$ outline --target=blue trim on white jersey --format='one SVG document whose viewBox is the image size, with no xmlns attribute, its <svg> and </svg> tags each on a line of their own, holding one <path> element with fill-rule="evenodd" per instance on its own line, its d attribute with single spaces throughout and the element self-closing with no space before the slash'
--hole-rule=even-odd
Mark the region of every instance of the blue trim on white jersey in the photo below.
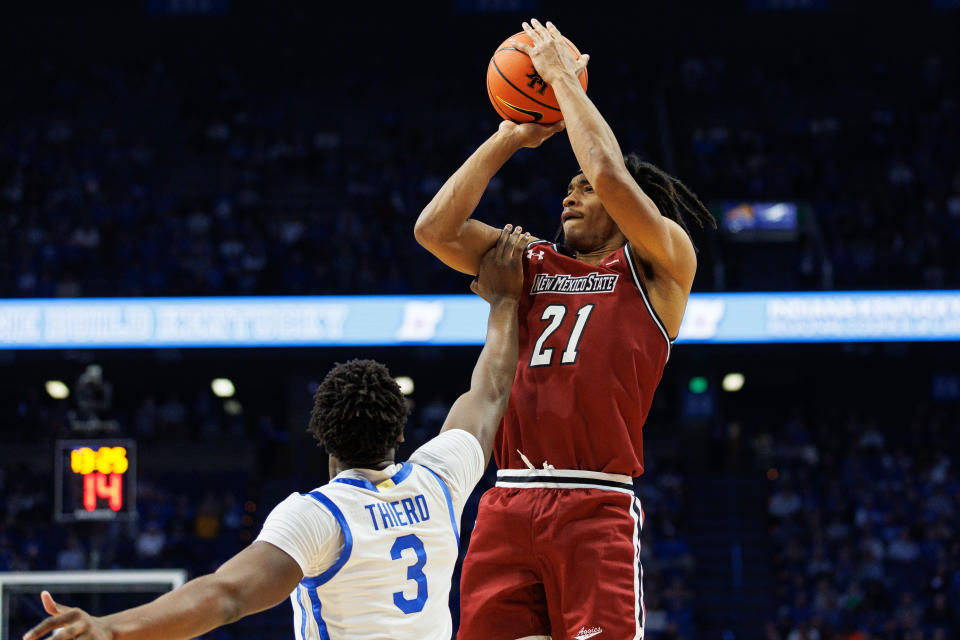
<svg viewBox="0 0 960 640">
<path fill-rule="evenodd" d="M 348 524 L 342 512 L 331 499 L 319 491 L 314 491 L 307 494 L 327 508 L 335 518 L 340 526 L 344 536 L 344 547 L 338 560 L 325 571 L 316 577 L 303 579 L 302 583 L 310 589 L 314 589 L 330 580 L 348 560 L 352 551 L 353 538 Z"/>
<path fill-rule="evenodd" d="M 401 464 L 401 469 L 395 474 L 391 478 L 391 479 L 395 485 L 398 485 L 406 479 L 412 473 L 413 467 L 409 462 L 405 462 Z"/>
<path fill-rule="evenodd" d="M 307 589 L 301 585 L 298 585 L 296 591 L 296 599 L 300 609 L 301 615 L 300 640 L 306 640 L 306 610 L 302 602 L 302 597 L 301 588 Z"/>
<path fill-rule="evenodd" d="M 331 640 L 325 623 L 322 617 L 321 608 L 322 610 L 321 602 L 315 586 L 308 589 L 309 594 L 314 617 L 317 623 L 319 636 L 320 640 Z"/>
<path fill-rule="evenodd" d="M 426 470 L 433 475 L 439 484 L 445 496 L 448 508 L 451 523 L 458 547 L 460 546 L 460 538 L 455 514 L 450 493 L 446 484 L 441 477 L 428 467 L 420 465 Z"/>
<path fill-rule="evenodd" d="M 366 479 L 352 478 L 335 478 L 333 482 L 345 484 L 365 489 L 374 492 L 379 492 L 376 486 Z"/>
<path fill-rule="evenodd" d="M 365 489 L 376 493 L 380 493 L 378 487 L 368 480 L 359 478 L 336 478 L 332 481 Z M 389 479 L 396 487 L 408 477 L 412 471 L 412 465 L 407 462 L 403 462 L 399 470 L 392 476 Z"/>
</svg>

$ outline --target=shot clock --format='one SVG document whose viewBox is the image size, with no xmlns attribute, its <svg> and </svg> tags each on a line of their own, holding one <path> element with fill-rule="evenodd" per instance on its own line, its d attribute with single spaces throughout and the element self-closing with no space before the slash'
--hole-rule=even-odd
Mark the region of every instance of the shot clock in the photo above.
<svg viewBox="0 0 960 640">
<path fill-rule="evenodd" d="M 90 439 L 86 440 L 59 440 L 55 446 L 55 519 L 60 522 L 68 522 L 86 520 L 136 519 L 136 445 L 132 439 Z"/>
</svg>

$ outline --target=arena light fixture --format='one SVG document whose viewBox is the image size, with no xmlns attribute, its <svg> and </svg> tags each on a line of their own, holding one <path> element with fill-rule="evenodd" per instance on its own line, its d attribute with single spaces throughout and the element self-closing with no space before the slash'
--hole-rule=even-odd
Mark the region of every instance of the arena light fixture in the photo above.
<svg viewBox="0 0 960 640">
<path fill-rule="evenodd" d="M 408 396 L 412 394 L 414 390 L 414 382 L 412 378 L 408 376 L 399 376 L 395 378 L 402 394 Z"/>
<path fill-rule="evenodd" d="M 706 392 L 708 388 L 708 382 L 706 377 L 702 376 L 695 376 L 690 379 L 688 386 L 690 392 L 694 394 L 700 394 Z"/>
<path fill-rule="evenodd" d="M 211 383 L 211 389 L 216 396 L 220 398 L 229 398 L 234 396 L 235 392 L 235 387 L 232 381 L 227 378 L 214 378 Z"/>
<path fill-rule="evenodd" d="M 66 384 L 59 380 L 49 380 L 45 382 L 45 389 L 49 396 L 57 400 L 69 398 L 70 390 Z"/>
<path fill-rule="evenodd" d="M 728 392 L 737 392 L 743 388 L 745 381 L 745 377 L 742 373 L 736 372 L 732 372 L 725 375 L 722 381 L 722 388 Z"/>
</svg>

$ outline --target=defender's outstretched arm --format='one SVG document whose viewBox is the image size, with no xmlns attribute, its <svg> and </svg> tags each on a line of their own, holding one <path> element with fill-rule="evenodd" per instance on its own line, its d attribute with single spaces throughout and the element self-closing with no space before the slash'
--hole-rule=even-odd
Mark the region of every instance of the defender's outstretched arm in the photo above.
<svg viewBox="0 0 960 640">
<path fill-rule="evenodd" d="M 470 288 L 490 303 L 486 342 L 472 374 L 470 390 L 459 397 L 452 407 L 441 430 L 462 429 L 471 433 L 480 441 L 486 463 L 489 459 L 495 435 L 506 408 L 518 361 L 518 329 L 517 306 L 523 285 L 522 254 L 529 241 L 529 235 L 507 225 L 498 240 L 496 246 L 485 254 L 480 263 L 479 275 Z"/>
<path fill-rule="evenodd" d="M 47 591 L 42 594 L 43 607 L 50 616 L 23 636 L 23 640 L 36 640 L 57 629 L 56 640 L 76 638 L 83 640 L 187 640 L 244 617 L 271 607 L 285 600 L 303 577 L 300 567 L 291 556 L 267 542 L 257 541 L 230 559 L 214 573 L 197 578 L 147 604 L 103 617 L 95 617 L 78 608 L 67 607 L 56 603 Z"/>
</svg>

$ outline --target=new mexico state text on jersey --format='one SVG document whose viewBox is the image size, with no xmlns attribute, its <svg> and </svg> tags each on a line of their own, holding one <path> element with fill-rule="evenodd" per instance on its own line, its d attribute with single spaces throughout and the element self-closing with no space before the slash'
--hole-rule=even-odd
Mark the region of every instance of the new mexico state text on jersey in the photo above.
<svg viewBox="0 0 960 640">
<path fill-rule="evenodd" d="M 550 275 L 545 273 L 536 273 L 530 291 L 531 296 L 546 293 L 576 294 L 585 293 L 613 293 L 620 274 L 602 274 L 595 272 L 582 276 L 573 276 L 565 274 Z"/>
<path fill-rule="evenodd" d="M 549 242 L 533 242 L 524 253 L 525 294 L 518 307 L 520 324 L 519 341 L 520 358 L 507 411 L 497 437 L 496 460 L 500 469 L 527 468 L 520 451 L 537 467 L 547 463 L 556 468 L 596 471 L 637 476 L 643 472 L 642 428 L 671 349 L 671 340 L 648 300 L 640 274 L 628 246 L 614 251 L 595 267 L 579 261 Z"/>
</svg>

